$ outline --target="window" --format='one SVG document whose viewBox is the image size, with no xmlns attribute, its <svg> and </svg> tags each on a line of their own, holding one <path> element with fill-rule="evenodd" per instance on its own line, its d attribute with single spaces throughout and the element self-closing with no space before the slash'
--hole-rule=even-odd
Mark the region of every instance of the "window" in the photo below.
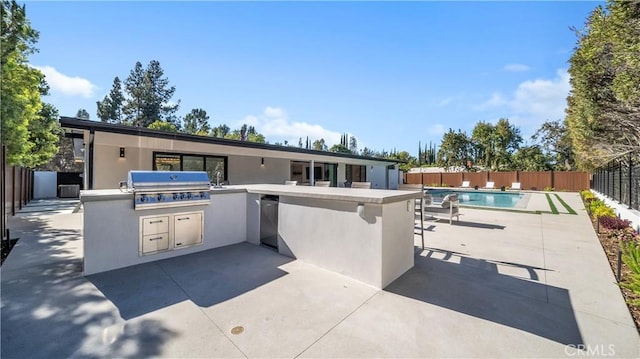
<svg viewBox="0 0 640 359">
<path fill-rule="evenodd" d="M 220 177 L 221 181 L 227 181 L 227 156 L 213 156 L 189 154 L 162 153 L 158 152 L 153 152 L 153 170 L 180 171 L 205 171 L 208 173 L 209 179 L 212 183 L 216 181 L 216 172 L 220 171 Z"/>
<path fill-rule="evenodd" d="M 349 182 L 366 182 L 366 171 L 367 167 L 366 166 L 356 165 L 351 165 L 347 164 L 346 167 L 346 181 Z"/>
</svg>

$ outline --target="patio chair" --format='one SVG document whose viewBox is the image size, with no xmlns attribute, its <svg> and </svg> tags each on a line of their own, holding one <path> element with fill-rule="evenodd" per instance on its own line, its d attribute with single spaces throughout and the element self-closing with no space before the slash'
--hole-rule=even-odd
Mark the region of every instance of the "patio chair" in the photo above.
<svg viewBox="0 0 640 359">
<path fill-rule="evenodd" d="M 315 181 L 315 182 L 314 186 L 319 187 L 330 187 L 331 182 L 329 181 Z"/>
<path fill-rule="evenodd" d="M 511 190 L 521 190 L 521 183 L 519 182 L 513 182 L 511 188 Z"/>
<path fill-rule="evenodd" d="M 285 181 L 285 183 L 283 184 L 287 185 L 291 185 L 295 186 L 297 185 L 297 181 Z"/>
<path fill-rule="evenodd" d="M 494 181 L 488 181 L 486 184 L 485 189 L 495 189 L 495 185 Z"/>
<path fill-rule="evenodd" d="M 440 218 L 449 220 L 449 224 L 452 224 L 454 216 L 458 222 L 459 220 L 459 200 L 457 194 L 447 194 L 443 199 L 441 203 L 436 203 L 431 205 L 427 205 L 423 206 L 425 215 L 432 217 L 430 218 L 440 219 Z"/>
<path fill-rule="evenodd" d="M 430 204 L 430 195 L 424 192 L 424 187 L 420 184 L 400 184 L 397 190 L 414 191 L 419 191 L 422 193 L 422 197 L 416 198 L 414 204 L 414 221 L 416 216 L 420 218 L 420 226 L 419 226 L 422 245 L 422 249 L 424 250 L 424 205 Z"/>
<path fill-rule="evenodd" d="M 470 188 L 470 181 L 463 181 L 461 187 L 462 188 Z"/>
<path fill-rule="evenodd" d="M 371 182 L 352 182 L 351 187 L 351 188 L 370 189 L 371 187 Z"/>
</svg>

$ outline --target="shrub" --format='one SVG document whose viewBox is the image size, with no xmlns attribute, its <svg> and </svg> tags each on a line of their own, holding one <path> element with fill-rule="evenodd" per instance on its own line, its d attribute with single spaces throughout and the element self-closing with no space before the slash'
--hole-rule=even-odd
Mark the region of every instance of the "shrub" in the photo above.
<svg viewBox="0 0 640 359">
<path fill-rule="evenodd" d="M 630 221 L 626 220 L 613 216 L 601 216 L 599 219 L 601 227 L 607 229 L 614 230 L 618 230 L 625 229 L 630 227 Z"/>
<path fill-rule="evenodd" d="M 581 196 L 585 202 L 590 202 L 595 199 L 596 199 L 595 195 L 589 190 L 584 190 L 580 192 Z"/>
<path fill-rule="evenodd" d="M 544 191 L 553 191 L 555 190 L 554 187 L 546 186 L 548 187 L 544 187 Z"/>
<path fill-rule="evenodd" d="M 622 251 L 622 261 L 628 266 L 631 271 L 630 278 L 620 285 L 629 289 L 636 294 L 640 294 L 640 244 L 636 241 L 625 241 L 621 243 Z M 640 299 L 632 300 L 631 305 L 640 305 Z"/>
<path fill-rule="evenodd" d="M 602 217 L 607 216 L 614 217 L 616 216 L 614 210 L 606 205 L 604 202 L 598 199 L 593 199 L 589 204 L 589 210 L 592 215 L 597 218 L 598 217 Z"/>
</svg>

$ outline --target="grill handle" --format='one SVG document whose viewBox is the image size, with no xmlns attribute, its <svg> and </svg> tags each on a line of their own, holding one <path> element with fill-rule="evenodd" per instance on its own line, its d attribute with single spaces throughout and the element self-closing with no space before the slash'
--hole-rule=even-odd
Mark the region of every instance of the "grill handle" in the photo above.
<svg viewBox="0 0 640 359">
<path fill-rule="evenodd" d="M 149 238 L 149 241 L 153 241 L 160 240 L 164 237 L 156 237 L 152 238 Z"/>
<path fill-rule="evenodd" d="M 163 220 L 158 220 L 154 221 L 150 221 L 149 224 L 162 223 L 163 223 Z"/>
<path fill-rule="evenodd" d="M 183 217 L 181 218 L 177 218 L 178 221 L 184 220 L 188 220 L 191 218 L 189 217 Z"/>
</svg>

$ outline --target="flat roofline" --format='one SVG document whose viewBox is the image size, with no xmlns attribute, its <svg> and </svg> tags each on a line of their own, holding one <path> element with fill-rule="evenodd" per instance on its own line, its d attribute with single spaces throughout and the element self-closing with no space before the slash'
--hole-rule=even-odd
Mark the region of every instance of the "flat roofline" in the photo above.
<svg viewBox="0 0 640 359">
<path fill-rule="evenodd" d="M 196 142 L 238 147 L 268 150 L 275 151 L 297 153 L 344 158 L 393 163 L 404 163 L 404 161 L 364 156 L 335 152 L 306 149 L 296 147 L 284 146 L 218 138 L 180 133 L 175 133 L 139 127 L 106 123 L 69 117 L 61 116 L 59 122 L 63 128 L 100 131 L 112 133 L 148 137 Z"/>
</svg>

